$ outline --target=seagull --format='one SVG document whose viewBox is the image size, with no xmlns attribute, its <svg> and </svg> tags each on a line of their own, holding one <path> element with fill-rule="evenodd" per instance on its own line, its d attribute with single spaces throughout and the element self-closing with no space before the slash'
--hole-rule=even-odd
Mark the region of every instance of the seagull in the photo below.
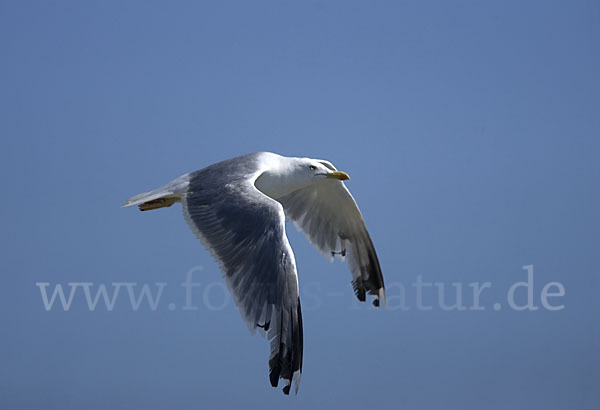
<svg viewBox="0 0 600 410">
<path fill-rule="evenodd" d="M 288 395 L 293 381 L 297 394 L 302 370 L 303 350 L 303 331 L 297 272 L 294 254 L 286 235 L 285 226 L 286 216 L 305 235 L 311 243 L 331 261 L 337 258 L 347 261 L 352 275 L 352 287 L 358 299 L 365 302 L 367 292 L 371 297 L 374 306 L 385 305 L 384 281 L 376 252 L 357 204 L 343 182 L 349 179 L 348 174 L 337 170 L 330 161 L 316 159 L 287 157 L 267 152 L 257 152 L 219 162 L 198 171 L 186 174 L 157 189 L 131 197 L 122 207 L 138 206 L 141 211 L 155 210 L 181 202 L 185 219 L 195 234 L 218 262 L 237 306 L 251 333 L 258 331 L 270 341 L 269 378 L 272 386 L 277 387 L 280 379 L 284 381 L 283 393 Z"/>
</svg>

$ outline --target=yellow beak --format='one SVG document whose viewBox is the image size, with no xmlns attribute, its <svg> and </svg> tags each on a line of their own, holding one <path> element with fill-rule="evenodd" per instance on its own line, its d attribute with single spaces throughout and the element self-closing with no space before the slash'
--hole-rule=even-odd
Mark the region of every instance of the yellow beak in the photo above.
<svg viewBox="0 0 600 410">
<path fill-rule="evenodd" d="M 349 180 L 350 178 L 348 174 L 342 171 L 333 171 L 330 173 L 326 174 L 326 177 L 332 179 L 345 180 Z"/>
</svg>

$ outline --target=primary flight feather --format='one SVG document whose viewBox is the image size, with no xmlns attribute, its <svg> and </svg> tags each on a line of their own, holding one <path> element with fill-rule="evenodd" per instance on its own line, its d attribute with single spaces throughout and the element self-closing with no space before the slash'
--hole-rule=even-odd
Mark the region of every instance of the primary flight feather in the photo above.
<svg viewBox="0 0 600 410">
<path fill-rule="evenodd" d="M 349 179 L 347 174 L 338 170 L 328 161 L 305 158 L 286 157 L 266 152 L 260 152 L 225 160 L 198 171 L 186 174 L 155 190 L 131 197 L 123 207 L 138 205 L 140 210 L 145 211 L 171 206 L 176 202 L 181 202 L 185 219 L 196 235 L 219 263 L 237 306 L 252 333 L 257 329 L 268 337 L 270 344 L 269 368 L 271 385 L 276 387 L 280 379 L 284 380 L 283 392 L 288 395 L 293 380 L 297 393 L 302 367 L 303 333 L 295 258 L 285 232 L 286 215 L 308 237 L 309 241 L 331 260 L 335 257 L 347 260 L 352 274 L 352 285 L 358 300 L 365 301 L 367 293 L 371 295 L 375 306 L 385 303 L 384 283 L 377 255 L 361 214 L 353 198 L 342 181 Z"/>
</svg>

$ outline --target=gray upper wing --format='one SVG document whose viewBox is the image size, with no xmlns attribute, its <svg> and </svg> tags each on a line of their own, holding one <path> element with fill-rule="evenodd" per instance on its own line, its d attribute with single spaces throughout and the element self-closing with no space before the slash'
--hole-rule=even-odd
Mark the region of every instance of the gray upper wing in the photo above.
<svg viewBox="0 0 600 410">
<path fill-rule="evenodd" d="M 288 394 L 292 379 L 296 380 L 297 391 L 302 365 L 303 337 L 302 332 L 302 321 L 294 256 L 285 233 L 285 216 L 281 205 L 256 189 L 247 173 L 239 163 L 232 169 L 228 169 L 225 162 L 191 174 L 188 189 L 182 199 L 184 217 L 191 228 L 220 264 L 227 283 L 242 316 L 252 331 L 265 330 L 271 346 L 269 363 L 271 384 L 276 387 L 280 378 L 285 380 L 284 393 Z"/>
<path fill-rule="evenodd" d="M 380 266 L 376 252 L 362 216 L 352 196 L 343 183 L 337 180 L 325 180 L 317 184 L 298 190 L 278 199 L 283 206 L 286 214 L 319 250 L 331 259 L 336 255 L 347 260 L 353 277 L 352 286 L 359 300 L 364 301 L 366 292 L 374 296 L 373 305 L 378 306 L 380 301 L 385 304 L 384 283 Z"/>
</svg>

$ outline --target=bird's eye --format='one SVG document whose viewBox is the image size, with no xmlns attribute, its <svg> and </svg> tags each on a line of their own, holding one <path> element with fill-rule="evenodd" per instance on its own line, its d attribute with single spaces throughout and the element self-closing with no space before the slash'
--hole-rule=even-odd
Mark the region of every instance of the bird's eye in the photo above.
<svg viewBox="0 0 600 410">
<path fill-rule="evenodd" d="M 317 167 L 313 165 L 310 165 L 309 168 L 309 170 L 313 171 L 317 169 Z"/>
</svg>

